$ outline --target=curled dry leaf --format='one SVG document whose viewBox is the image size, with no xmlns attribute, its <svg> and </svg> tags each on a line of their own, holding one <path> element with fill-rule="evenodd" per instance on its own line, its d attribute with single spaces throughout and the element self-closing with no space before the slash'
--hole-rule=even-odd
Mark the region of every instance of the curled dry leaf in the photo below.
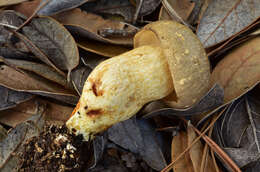
<svg viewBox="0 0 260 172">
<path fill-rule="evenodd" d="M 69 118 L 69 116 L 73 110 L 74 109 L 70 106 L 63 105 L 55 102 L 46 100 L 38 97 L 36 97 L 28 101 L 22 103 L 11 109 L 6 109 L 8 110 L 1 111 L 0 119 L 0 123 L 4 124 L 11 127 L 15 127 L 18 124 L 25 121 L 35 114 L 35 110 L 36 111 L 38 107 L 38 103 L 42 104 L 46 104 L 46 114 L 45 116 L 46 120 L 50 121 L 53 123 L 55 123 L 63 125 L 65 121 Z"/>
<path fill-rule="evenodd" d="M 200 140 L 194 144 L 190 149 L 190 150 L 183 155 L 183 157 L 176 161 L 175 165 L 173 166 L 174 172 L 199 172 L 201 168 L 201 158 L 203 155 L 203 148 L 204 148 Z M 172 161 L 174 161 L 188 146 L 189 145 L 196 139 L 197 135 L 192 128 L 188 124 L 187 132 L 181 131 L 178 135 L 173 137 L 172 144 Z M 204 167 L 205 172 L 214 172 L 216 171 L 212 160 L 210 156 L 208 154 L 208 156 L 205 168 Z"/>
<path fill-rule="evenodd" d="M 256 37 L 248 41 L 237 47 L 233 50 L 219 62 L 213 71 L 211 80 L 211 84 L 217 83 L 221 85 L 224 89 L 224 101 L 227 102 L 237 97 L 246 92 L 253 86 L 260 82 L 260 77 L 260 37 Z"/>
<path fill-rule="evenodd" d="M 37 13 L 40 15 L 52 15 L 61 12 L 69 10 L 77 7 L 88 1 L 89 0 L 51 0 Z M 42 0 L 41 4 L 42 3 L 46 3 L 44 2 L 48 0 Z"/>
<path fill-rule="evenodd" d="M 2 86 L 0 86 L 0 95 L 3 97 L 0 100 L 0 110 L 3 110 L 15 107 L 16 105 L 28 100 L 29 100 L 33 97 L 32 94 L 28 93 L 15 91 Z"/>
<path fill-rule="evenodd" d="M 131 3 L 129 0 L 115 0 L 117 1 L 97 0 L 99 1 L 88 2 L 82 6 L 80 7 L 83 9 L 88 12 L 97 13 L 104 15 L 113 16 L 122 16 L 124 21 L 129 22 L 131 22 L 133 19 L 135 8 Z"/>
<path fill-rule="evenodd" d="M 207 112 L 220 106 L 221 104 L 222 106 L 224 95 L 224 90 L 220 86 L 216 84 L 215 86 L 210 89 L 208 93 L 203 96 L 199 102 L 188 108 L 184 109 L 169 108 L 161 106 L 161 107 L 152 111 L 151 111 L 144 116 L 146 118 L 148 118 L 159 115 L 168 116 L 189 116 L 201 114 L 205 112 Z"/>
<path fill-rule="evenodd" d="M 27 92 L 35 94 L 42 95 L 50 97 L 72 104 L 76 103 L 78 99 L 74 92 L 65 89 L 61 86 L 57 84 L 50 82 L 49 81 L 42 78 L 40 78 L 36 75 L 32 73 L 23 73 L 5 65 L 1 65 L 0 76 L 0 85 L 2 85 L 6 87 L 14 90 Z"/>
<path fill-rule="evenodd" d="M 7 65 L 10 64 L 20 69 L 22 69 L 28 71 L 33 72 L 38 75 L 46 79 L 59 84 L 63 86 L 68 89 L 73 89 L 73 87 L 66 79 L 66 78 L 58 73 L 52 68 L 46 65 L 34 62 L 22 60 L 10 59 L 4 59 L 4 63 L 5 61 Z"/>
<path fill-rule="evenodd" d="M 238 0 L 240 1 L 234 0 L 213 0 L 209 5 L 207 9 L 202 18 L 198 27 L 197 34 L 200 39 L 205 47 L 212 46 L 225 40 L 237 33 L 255 21 L 260 15 L 260 0 Z"/>
<path fill-rule="evenodd" d="M 91 40 L 86 38 L 83 39 L 75 37 L 76 42 L 79 47 L 87 51 L 100 55 L 108 57 L 113 57 L 121 54 L 125 52 L 130 50 L 129 48 L 118 45 L 108 44 L 96 41 Z"/>
<path fill-rule="evenodd" d="M 87 13 L 78 9 L 74 9 L 69 11 L 55 15 L 53 17 L 60 22 L 66 26 L 70 31 L 70 32 L 76 36 L 85 37 L 97 40 L 106 43 L 110 43 L 122 45 L 126 45 L 130 46 L 132 45 L 133 33 L 130 37 L 128 36 L 125 37 L 121 36 L 114 37 L 108 38 L 102 37 L 99 33 L 101 30 L 106 29 L 119 30 L 132 32 L 130 31 L 136 32 L 136 28 L 131 26 L 132 25 L 127 25 L 124 23 L 113 21 L 108 19 L 106 20 L 99 16 L 91 13 Z"/>
<path fill-rule="evenodd" d="M 49 17 L 38 17 L 40 18 L 35 18 L 31 21 L 30 25 L 23 27 L 22 31 L 37 47 L 45 53 L 48 57 L 59 69 L 64 70 L 68 70 L 68 77 L 70 74 L 71 70 L 77 66 L 79 62 L 79 56 L 78 49 L 76 43 L 74 39 L 68 31 L 59 23 L 55 20 Z"/>
</svg>

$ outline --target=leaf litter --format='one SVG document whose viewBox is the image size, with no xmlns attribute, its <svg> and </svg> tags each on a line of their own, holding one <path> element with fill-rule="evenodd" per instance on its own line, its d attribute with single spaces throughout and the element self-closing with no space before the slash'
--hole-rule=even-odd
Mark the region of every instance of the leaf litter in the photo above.
<svg viewBox="0 0 260 172">
<path fill-rule="evenodd" d="M 70 172 L 72 168 L 93 171 L 166 171 L 172 168 L 176 171 L 248 171 L 259 171 L 260 167 L 259 156 L 260 149 L 258 125 L 259 111 L 259 34 L 253 32 L 258 29 L 260 15 L 258 1 L 230 1 L 208 0 L 204 1 L 140 0 L 136 1 L 132 0 L 109 1 L 105 0 L 90 1 L 84 0 L 73 1 L 69 0 L 63 1 L 50 0 L 38 1 L 11 0 L 0 2 L 0 5 L 5 6 L 0 12 L 0 67 L 0 152 L 0 171 L 8 171 L 19 168 L 21 172 L 31 170 L 36 167 L 41 167 L 41 171 L 57 169 Z M 135 117 L 112 126 L 106 131 L 100 134 L 91 142 L 86 143 L 81 138 L 77 138 L 61 127 L 68 119 L 81 94 L 86 80 L 93 69 L 103 61 L 130 50 L 133 45 L 133 37 L 139 30 L 149 22 L 159 20 L 176 20 L 192 29 L 197 28 L 197 34 L 209 54 L 210 63 L 207 67 L 212 69 L 211 84 L 204 83 L 205 89 L 208 85 L 208 92 L 201 96 L 195 104 L 185 108 L 170 108 L 164 100 L 159 100 L 149 103 L 137 113 Z M 60 143 L 53 143 L 59 134 L 64 134 L 70 140 Z M 77 152 L 65 151 L 63 144 L 71 144 L 77 147 Z M 187 64 L 182 67 L 183 72 L 191 67 Z M 56 157 L 51 156 L 48 152 L 57 152 Z M 42 117 L 44 110 L 48 125 Z M 39 102 L 47 106 L 38 105 L 34 102 Z M 189 124 L 182 118 L 190 119 Z M 189 92 L 197 92 L 190 87 Z M 52 143 L 46 145 L 43 140 Z M 208 130 L 213 130 L 212 136 Z M 52 160 L 48 165 L 47 159 Z"/>
</svg>

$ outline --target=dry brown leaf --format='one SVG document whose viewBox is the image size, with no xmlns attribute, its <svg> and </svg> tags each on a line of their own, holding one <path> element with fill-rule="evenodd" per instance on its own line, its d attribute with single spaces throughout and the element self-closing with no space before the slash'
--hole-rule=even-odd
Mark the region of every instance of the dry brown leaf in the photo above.
<svg viewBox="0 0 260 172">
<path fill-rule="evenodd" d="M 183 131 L 181 131 L 178 135 L 173 138 L 172 143 L 172 161 L 173 161 L 186 149 L 188 145 L 187 144 L 188 142 L 187 137 L 187 133 Z M 177 161 L 176 162 L 174 166 L 173 165 L 174 172 L 194 172 L 191 159 L 188 152 L 186 152 L 184 156 Z"/>
<path fill-rule="evenodd" d="M 190 158 L 192 162 L 194 168 L 194 172 L 200 172 L 202 159 L 203 155 L 203 150 L 204 148 L 201 142 L 199 141 L 193 145 L 189 151 Z M 188 141 L 188 145 L 191 145 L 193 141 L 197 138 L 197 135 L 190 125 L 188 123 L 187 133 Z M 205 165 L 206 163 L 205 169 L 204 167 L 205 172 L 214 172 L 216 171 L 212 160 L 210 156 L 208 156 Z"/>
<path fill-rule="evenodd" d="M 72 69 L 74 69 L 79 63 L 79 54 L 78 49 L 76 43 L 74 39 L 68 31 L 58 22 L 50 17 L 41 17 L 37 18 L 33 18 L 29 25 L 25 26 L 22 29 L 24 34 L 39 48 L 40 48 L 59 69 L 68 71 L 68 79 Z"/>
<path fill-rule="evenodd" d="M 187 20 L 190 15 L 192 11 L 195 6 L 195 3 L 189 0 L 168 0 L 168 2 L 171 7 L 179 16 L 180 17 L 185 21 Z M 175 14 L 172 14 L 163 3 L 164 6 L 162 6 L 160 11 L 159 20 L 172 20 L 179 21 L 178 17 L 175 16 Z"/>
<path fill-rule="evenodd" d="M 260 37 L 257 37 L 244 43 L 233 50 L 219 62 L 213 71 L 211 80 L 211 84 L 218 83 L 224 88 L 225 92 L 224 97 L 224 101 L 227 102 L 235 98 L 248 91 L 249 89 L 260 81 Z"/>
<path fill-rule="evenodd" d="M 46 117 L 49 121 L 57 123 L 64 123 L 69 117 L 69 116 L 73 110 L 73 108 L 69 106 L 62 105 L 52 102 L 36 97 L 36 98 L 20 104 L 18 105 L 14 108 L 6 110 L 0 112 L 0 122 L 6 125 L 13 127 L 22 122 L 23 122 L 29 118 L 33 115 L 34 115 L 37 109 L 37 102 L 48 105 L 47 106 L 46 111 Z"/>
<path fill-rule="evenodd" d="M 209 5 L 202 18 L 198 27 L 197 35 L 200 39 L 205 47 L 210 47 L 227 39 L 233 35 L 239 32 L 259 18 L 260 14 L 260 1 L 258 0 L 214 0 Z"/>
<path fill-rule="evenodd" d="M 201 142 L 199 141 L 198 141 L 190 148 L 189 152 L 186 152 L 183 157 L 176 161 L 174 167 L 173 165 L 174 172 L 200 172 L 201 166 L 201 159 L 203 155 L 203 148 L 204 148 Z M 172 143 L 172 161 L 173 161 L 189 146 L 187 145 L 191 145 L 193 141 L 197 138 L 197 136 L 193 129 L 188 125 L 187 132 L 181 131 L 178 135 L 173 138 Z M 212 160 L 211 157 L 208 156 L 205 169 L 205 172 L 214 172 L 216 171 Z"/>
<path fill-rule="evenodd" d="M 42 0 L 34 0 L 32 1 L 24 2 L 13 6 L 9 9 L 11 9 L 24 15 L 27 17 L 30 17 L 37 8 L 39 5 L 41 1 Z"/>
<path fill-rule="evenodd" d="M 12 5 L 21 3 L 29 0 L 0 0 L 0 7 Z"/>
<path fill-rule="evenodd" d="M 73 89 L 73 87 L 66 79 L 66 78 L 58 73 L 52 68 L 46 65 L 34 62 L 24 60 L 10 59 L 4 59 L 4 63 L 5 61 L 7 65 L 9 64 L 13 65 L 18 68 L 27 71 L 33 72 L 38 75 L 46 79 L 59 84 L 62 86 L 63 86 L 68 89 Z M 1 60 L 1 56 L 0 58 Z"/>
<path fill-rule="evenodd" d="M 76 41 L 78 46 L 83 49 L 90 52 L 95 53 L 99 55 L 105 56 L 108 57 L 113 57 L 121 54 L 130 50 L 129 48 L 124 47 L 120 45 L 107 44 L 96 41 L 90 40 L 86 38 L 82 39 L 75 38 Z"/>
<path fill-rule="evenodd" d="M 78 99 L 77 94 L 69 90 L 67 90 L 63 87 L 51 82 L 47 81 L 43 78 L 40 78 L 33 74 L 23 73 L 5 65 L 1 65 L 0 76 L 0 85 L 2 85 L 8 88 L 10 88 L 17 91 L 23 91 L 32 93 L 37 94 L 44 95 L 49 97 L 53 97 L 62 101 L 68 102 L 69 103 L 73 103 L 77 102 Z"/>
<path fill-rule="evenodd" d="M 128 37 L 123 37 L 121 36 L 109 38 L 105 38 L 98 34 L 99 31 L 103 29 L 107 29 L 124 30 L 126 26 L 124 23 L 116 22 L 110 20 L 106 20 L 99 16 L 94 14 L 84 12 L 79 9 L 74 9 L 69 11 L 63 12 L 53 16 L 54 18 L 63 24 L 73 33 L 77 33 L 78 36 L 90 38 L 98 40 L 106 43 L 110 43 L 122 45 L 132 45 L 132 41 L 133 35 L 132 35 Z M 129 31 L 131 30 L 135 30 L 137 29 L 130 27 L 132 26 L 127 25 Z"/>
</svg>

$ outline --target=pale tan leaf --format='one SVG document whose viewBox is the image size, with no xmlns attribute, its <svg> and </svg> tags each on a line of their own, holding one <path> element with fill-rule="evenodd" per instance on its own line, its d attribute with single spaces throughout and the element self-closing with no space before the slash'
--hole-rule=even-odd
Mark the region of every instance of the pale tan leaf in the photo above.
<svg viewBox="0 0 260 172">
<path fill-rule="evenodd" d="M 121 31 L 136 31 L 136 28 L 134 28 L 129 25 L 120 22 L 116 22 L 111 20 L 106 20 L 99 16 L 91 13 L 87 13 L 78 9 L 74 9 L 69 11 L 55 15 L 53 17 L 60 22 L 66 26 L 72 33 L 73 34 L 78 36 L 90 38 L 107 43 L 110 43 L 122 45 L 132 45 L 133 33 L 131 36 L 125 37 L 121 36 L 111 37 L 102 37 L 99 33 L 101 30 L 105 29 L 109 29 Z"/>
<path fill-rule="evenodd" d="M 113 57 L 121 54 L 130 50 L 129 48 L 119 45 L 107 44 L 96 41 L 90 40 L 86 38 L 82 39 L 75 38 L 76 41 L 78 46 L 83 49 L 90 52 L 95 53 L 99 55 L 105 56 L 108 57 Z"/>
<path fill-rule="evenodd" d="M 73 108 L 69 106 L 61 105 L 54 102 L 52 102 L 36 97 L 36 98 L 20 104 L 18 105 L 14 108 L 6 110 L 0 112 L 0 122 L 6 125 L 13 127 L 22 122 L 23 122 L 35 114 L 35 112 L 37 109 L 37 104 L 36 102 L 47 105 L 46 112 L 46 119 L 52 122 L 63 124 L 69 117 L 73 110 Z"/>
<path fill-rule="evenodd" d="M 172 161 L 173 161 L 187 148 L 188 144 L 188 142 L 187 133 L 182 131 L 178 135 L 173 138 L 172 143 L 172 148 L 171 152 L 172 156 Z M 174 172 L 194 172 L 193 165 L 192 167 L 192 162 L 191 160 L 188 152 L 186 152 L 184 156 L 183 156 L 177 161 L 176 162 L 174 166 L 173 165 Z"/>
<path fill-rule="evenodd" d="M 224 96 L 224 101 L 227 102 L 237 97 L 246 92 L 253 86 L 260 82 L 260 77 L 260 36 L 246 42 L 232 50 L 228 55 L 224 57 L 224 59 L 219 62 L 213 71 L 211 80 L 211 84 L 218 83 L 223 87 L 225 91 Z"/>
<path fill-rule="evenodd" d="M 200 172 L 202 159 L 201 159 L 203 155 L 203 146 L 201 142 L 199 141 L 193 145 L 189 151 L 190 158 L 192 162 L 194 168 L 194 172 Z M 188 126 L 191 124 L 188 124 L 187 132 L 188 142 L 189 145 L 198 137 L 194 130 L 193 130 L 191 126 Z M 205 172 L 215 172 L 215 168 L 212 160 L 211 157 L 208 156 L 205 169 L 204 168 Z"/>
</svg>

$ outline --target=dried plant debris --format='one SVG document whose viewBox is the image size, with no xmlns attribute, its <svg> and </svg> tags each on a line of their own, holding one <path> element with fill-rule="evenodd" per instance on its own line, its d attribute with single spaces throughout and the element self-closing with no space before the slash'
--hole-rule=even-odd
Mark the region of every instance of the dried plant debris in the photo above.
<svg viewBox="0 0 260 172">
<path fill-rule="evenodd" d="M 152 124 L 148 120 L 132 118 L 128 120 L 121 122 L 111 127 L 108 131 L 108 136 L 109 140 L 122 147 L 128 150 L 141 156 L 144 161 L 152 168 L 158 171 L 163 169 L 166 165 L 166 161 L 164 156 L 163 149 L 167 147 L 165 141 L 160 133 L 156 132 Z"/>
<path fill-rule="evenodd" d="M 202 18 L 198 27 L 197 34 L 200 39 L 205 47 L 213 46 L 214 45 L 229 38 L 231 36 L 237 33 L 246 27 L 254 22 L 260 15 L 260 1 L 258 0 L 231 1 L 229 0 L 213 0 L 209 5 Z"/>
<path fill-rule="evenodd" d="M 215 126 L 206 134 L 219 144 L 211 147 L 208 142 L 199 141 L 174 164 L 174 171 L 218 171 L 225 172 L 229 171 L 225 164 L 232 159 L 245 172 L 260 172 L 260 98 L 260 60 L 259 55 L 260 39 L 258 30 L 260 21 L 260 0 L 76 0 L 0 0 L 0 168 L 0 172 L 21 171 L 45 171 L 136 172 L 167 171 L 167 163 L 176 160 L 198 136 L 189 125 L 184 131 L 180 118 L 190 119 L 190 125 L 202 130 L 222 109 L 226 109 L 218 121 L 210 124 Z M 225 162 L 219 161 L 215 162 L 214 151 L 218 145 L 226 152 Z"/>
<path fill-rule="evenodd" d="M 170 116 L 189 116 L 201 114 L 201 113 L 209 111 L 216 108 L 222 104 L 223 102 L 224 95 L 224 91 L 222 87 L 220 85 L 216 84 L 208 91 L 208 93 L 203 96 L 199 102 L 188 108 L 184 109 L 179 109 L 168 107 L 164 107 L 148 112 L 148 114 L 145 114 L 144 118 L 148 118 L 159 115 Z"/>
<path fill-rule="evenodd" d="M 214 130 L 214 136 L 215 140 L 228 154 L 237 164 L 241 168 L 245 171 L 260 171 L 259 165 L 260 143 L 259 129 L 260 115 L 260 103 L 259 99 L 249 94 L 248 94 L 232 103 L 222 118 L 216 123 Z"/>
<path fill-rule="evenodd" d="M 0 99 L 0 110 L 3 110 L 8 109 L 14 107 L 18 104 L 31 99 L 32 97 L 33 99 L 33 95 L 29 93 L 15 91 L 7 88 L 0 85 L 0 95 L 3 96 L 3 99 Z"/>
<path fill-rule="evenodd" d="M 59 172 L 68 171 L 78 172 L 86 170 L 90 152 L 88 149 L 89 143 L 82 141 L 83 137 L 70 134 L 65 126 L 57 126 L 48 124 L 50 125 L 46 125 L 40 135 L 36 137 L 32 137 L 31 139 L 27 140 L 24 146 L 23 151 L 21 155 L 21 166 L 19 170 L 21 172 L 26 172 L 37 171 L 42 172 L 46 171 L 46 172 L 50 171 L 55 172 L 55 171 Z"/>
<path fill-rule="evenodd" d="M 41 4 L 48 3 L 37 13 L 40 15 L 52 15 L 61 12 L 78 7 L 79 6 L 88 1 L 89 0 L 42 0 Z M 47 2 L 48 1 L 50 2 Z"/>
<path fill-rule="evenodd" d="M 17 168 L 19 164 L 18 163 L 19 159 L 18 155 L 21 150 L 22 150 L 22 146 L 26 141 L 26 140 L 38 135 L 42 130 L 45 123 L 44 114 L 45 108 L 47 107 L 40 105 L 38 105 L 36 111 L 32 117 L 26 121 L 22 123 L 19 124 L 9 131 L 7 136 L 0 142 L 0 166 L 1 172 L 5 172 L 16 171 Z"/>
</svg>

